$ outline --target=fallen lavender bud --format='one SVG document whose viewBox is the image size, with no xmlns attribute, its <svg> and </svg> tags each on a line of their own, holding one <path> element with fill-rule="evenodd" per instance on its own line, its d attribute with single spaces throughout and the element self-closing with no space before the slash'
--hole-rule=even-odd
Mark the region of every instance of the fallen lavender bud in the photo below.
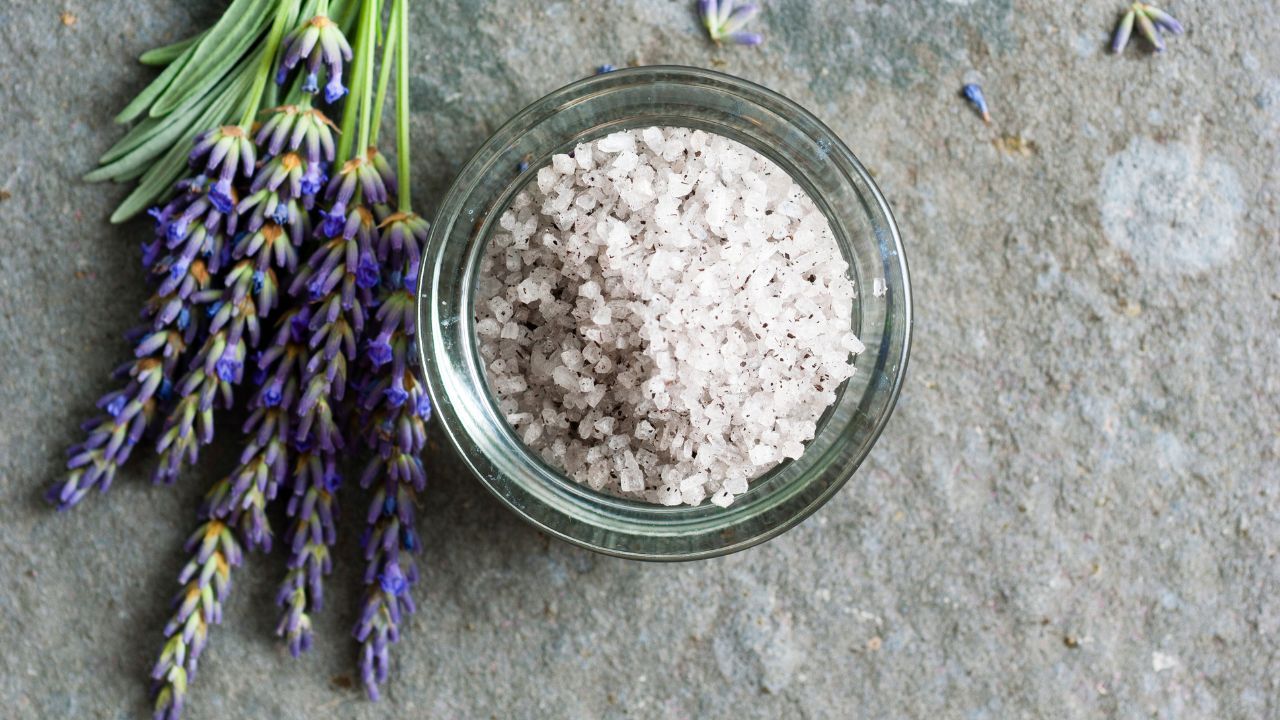
<svg viewBox="0 0 1280 720">
<path fill-rule="evenodd" d="M 1163 52 L 1165 45 L 1161 30 L 1177 35 L 1182 34 L 1185 30 L 1181 23 L 1171 15 L 1163 10 L 1148 3 L 1134 2 L 1123 15 L 1113 35 L 1111 49 L 1112 53 L 1120 53 L 1127 47 L 1135 27 L 1156 52 Z"/>
<path fill-rule="evenodd" d="M 1137 14 L 1137 9 L 1130 8 L 1123 16 L 1114 33 L 1111 46 L 1111 52 L 1116 53 L 1123 52 L 1131 37 Z"/>
<path fill-rule="evenodd" d="M 975 83 L 970 83 L 963 86 L 962 91 L 963 96 L 969 101 L 980 115 L 985 123 L 991 123 L 991 118 L 988 106 L 983 92 L 981 86 Z"/>
<path fill-rule="evenodd" d="M 1183 34 L 1185 30 L 1181 23 L 1168 13 L 1150 4 L 1144 4 L 1143 9 L 1147 15 L 1158 28 L 1168 31 L 1176 35 Z"/>
</svg>

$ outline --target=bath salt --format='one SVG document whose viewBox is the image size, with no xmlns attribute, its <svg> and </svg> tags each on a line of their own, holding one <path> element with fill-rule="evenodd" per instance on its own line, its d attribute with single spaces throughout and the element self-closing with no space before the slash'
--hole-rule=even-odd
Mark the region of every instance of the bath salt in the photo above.
<svg viewBox="0 0 1280 720">
<path fill-rule="evenodd" d="M 748 489 L 750 482 L 781 462 L 800 457 L 841 384 L 855 372 L 850 358 L 866 349 L 850 329 L 855 290 L 827 219 L 803 190 L 773 162 L 736 141 L 698 130 L 655 127 L 614 133 L 551 159 L 503 213 L 485 253 L 475 301 L 477 337 L 489 388 L 517 437 L 572 479 L 602 492 L 665 505 L 712 503 L 725 508 Z"/>
</svg>

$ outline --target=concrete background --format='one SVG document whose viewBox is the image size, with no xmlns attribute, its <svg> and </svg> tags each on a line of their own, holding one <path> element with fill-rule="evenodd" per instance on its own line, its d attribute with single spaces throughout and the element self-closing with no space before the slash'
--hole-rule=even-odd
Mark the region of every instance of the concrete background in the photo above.
<svg viewBox="0 0 1280 720">
<path fill-rule="evenodd" d="M 829 505 L 794 531 L 761 547 L 720 560 L 661 567 L 604 558 L 543 537 L 497 505 L 440 450 L 423 514 L 424 576 L 384 702 L 371 706 L 354 685 L 354 643 L 349 639 L 360 569 L 349 525 L 312 654 L 294 663 L 273 636 L 279 557 L 256 557 L 235 576 L 236 587 L 192 690 L 189 718 L 1040 718 L 1274 718 L 1280 715 L 1280 424 L 1280 274 L 1277 143 L 1280 133 L 1280 11 L 1268 0 L 1166 3 L 1190 29 L 1163 54 L 1104 52 L 1122 0 L 1048 3 L 1042 0 L 765 0 L 763 49 L 715 48 L 701 38 L 690 1 L 414 1 L 415 195 L 436 200 L 472 149 L 518 108 L 601 64 L 681 63 L 719 68 L 781 90 L 829 122 L 872 170 L 898 213 L 912 264 L 918 322 L 911 370 L 897 413 L 864 469 Z M 126 348 L 120 337 L 145 295 L 135 247 L 147 226 L 104 222 L 125 189 L 77 180 L 121 132 L 109 119 L 153 74 L 132 58 L 212 21 L 221 2 L 10 0 L 0 5 L 0 359 L 0 713 L 7 717 L 133 718 L 148 713 L 147 678 L 200 493 L 235 461 L 234 428 L 175 489 L 151 487 L 145 451 L 107 494 L 61 516 L 38 501 Z M 962 82 L 982 79 L 996 122 L 985 127 L 957 95 Z M 353 520 L 365 509 L 353 489 L 344 497 Z"/>
</svg>

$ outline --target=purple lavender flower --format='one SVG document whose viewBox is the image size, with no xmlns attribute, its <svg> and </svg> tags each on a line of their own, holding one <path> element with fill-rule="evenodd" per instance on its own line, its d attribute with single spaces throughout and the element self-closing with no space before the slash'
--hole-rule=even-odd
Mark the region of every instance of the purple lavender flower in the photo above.
<svg viewBox="0 0 1280 720">
<path fill-rule="evenodd" d="M 358 283 L 359 259 L 372 254 L 377 241 L 377 229 L 370 211 L 363 206 L 353 209 L 340 234 L 320 245 L 296 275 L 290 289 L 291 294 L 298 295 L 305 291 L 312 304 L 308 344 L 312 354 L 305 368 L 302 396 L 298 408 L 300 437 L 310 436 L 314 432 L 314 440 L 319 447 L 331 452 L 342 443 L 329 401 L 342 399 L 345 395 L 348 363 L 354 362 L 365 321 L 365 308 L 370 306 L 372 298 L 368 289 Z"/>
<path fill-rule="evenodd" d="M 297 152 L 289 151 L 270 158 L 257 172 L 249 189 L 250 194 L 257 194 L 265 189 L 278 194 L 284 200 L 301 198 L 303 194 L 303 180 L 310 169 L 309 164 Z"/>
<path fill-rule="evenodd" d="M 155 719 L 160 720 L 177 720 L 183 709 L 188 683 L 197 670 L 198 660 L 207 644 L 209 626 L 221 622 L 223 604 L 230 589 L 230 570 L 242 562 L 243 553 L 234 533 L 236 518 L 232 518 L 230 524 L 224 518 L 207 518 L 188 539 L 185 549 L 192 556 L 178 577 L 183 587 L 174 598 L 175 612 L 165 629 L 166 643 L 151 673 L 155 684 Z M 214 489 L 228 484 L 224 478 Z"/>
<path fill-rule="evenodd" d="M 199 657 L 207 644 L 209 625 L 220 623 L 223 603 L 230 589 L 230 568 L 242 563 L 241 541 L 250 549 L 271 550 L 271 533 L 265 510 L 268 502 L 275 496 L 288 464 L 288 438 L 290 434 L 290 413 L 285 409 L 259 407 L 246 422 L 244 429 L 248 442 L 237 468 L 213 486 L 202 503 L 200 514 L 204 521 L 187 542 L 186 551 L 193 554 L 178 579 L 184 586 L 175 599 L 175 613 L 165 628 L 166 644 L 152 672 L 153 679 L 157 681 L 155 717 L 174 720 L 181 714 L 188 682 L 195 674 Z"/>
<path fill-rule="evenodd" d="M 420 259 L 420 248 L 424 247 L 429 231 L 429 223 L 415 213 L 404 213 L 400 212 L 386 217 L 380 225 L 380 241 L 377 249 L 379 261 L 386 263 L 393 260 L 398 254 L 404 253 L 405 261 L 403 265 L 403 272 L 406 277 L 411 277 L 416 281 Z M 394 267 L 397 263 L 393 262 L 389 267 Z"/>
<path fill-rule="evenodd" d="M 735 4 L 734 0 L 698 0 L 698 12 L 711 40 L 718 44 L 724 40 L 747 46 L 758 46 L 764 41 L 760 34 L 741 30 L 759 13 L 759 7 L 753 3 Z"/>
<path fill-rule="evenodd" d="M 388 196 L 394 196 L 398 189 L 398 181 L 395 170 L 387 159 L 385 155 L 380 152 L 377 147 L 371 145 L 367 148 L 365 156 L 366 161 L 374 170 L 382 181 Z M 370 200 L 370 204 L 382 205 Z M 388 202 L 384 198 L 383 203 Z"/>
<path fill-rule="evenodd" d="M 388 190 L 381 174 L 370 160 L 364 157 L 357 157 L 344 164 L 338 174 L 332 178 L 326 191 L 326 199 L 333 204 L 329 214 L 345 216 L 345 210 L 355 197 L 357 189 L 362 192 L 364 202 L 370 205 L 386 203 L 388 196 Z M 326 229 L 329 221 L 326 214 Z"/>
<path fill-rule="evenodd" d="M 253 140 L 245 129 L 236 125 L 227 125 L 201 134 L 197 137 L 189 158 L 191 166 L 198 167 L 203 163 L 204 172 L 217 178 L 209 192 L 209 199 L 221 213 L 230 213 L 235 207 L 236 198 L 231 187 L 238 175 L 247 178 L 252 176 L 256 161 L 256 150 Z"/>
<path fill-rule="evenodd" d="M 239 383 L 244 360 L 250 348 L 257 345 L 259 330 L 257 309 L 251 294 L 241 289 L 252 280 L 238 275 L 232 287 L 207 293 L 203 300 L 212 312 L 208 337 L 190 362 L 188 371 L 175 386 L 178 399 L 165 421 L 157 446 L 160 461 L 154 473 L 155 481 L 169 484 L 175 480 L 183 465 L 198 461 L 199 447 L 212 441 L 214 430 L 213 421 L 215 401 L 220 400 L 223 407 L 230 407 L 233 399 L 232 386 Z M 229 298 L 238 294 L 243 296 L 239 302 L 231 302 Z"/>
<path fill-rule="evenodd" d="M 343 64 L 352 60 L 352 50 L 347 40 L 337 25 L 325 15 L 320 14 L 313 17 L 288 35 L 284 42 L 284 54 L 277 72 L 277 82 L 283 84 L 292 70 L 305 59 L 306 76 L 303 87 L 306 92 L 318 93 L 318 75 L 323 65 L 329 79 L 325 87 L 325 101 L 332 104 L 346 94 L 347 90 L 342 83 Z"/>
<path fill-rule="evenodd" d="M 156 221 L 157 238 L 162 238 L 170 246 L 185 239 L 192 227 L 202 226 L 211 233 L 222 232 L 232 236 L 236 231 L 235 214 L 225 209 L 226 203 L 221 200 L 217 203 L 209 196 L 214 184 L 205 176 L 198 175 L 175 184 L 175 195 L 166 205 L 148 211 Z M 236 198 L 233 188 L 229 197 L 233 204 Z"/>
<path fill-rule="evenodd" d="M 301 152 L 308 163 L 313 165 L 334 160 L 336 149 L 334 137 L 337 127 L 320 111 L 305 104 L 280 106 L 267 111 L 270 115 L 257 131 L 256 140 L 270 156 L 280 155 L 285 149 Z"/>
</svg>

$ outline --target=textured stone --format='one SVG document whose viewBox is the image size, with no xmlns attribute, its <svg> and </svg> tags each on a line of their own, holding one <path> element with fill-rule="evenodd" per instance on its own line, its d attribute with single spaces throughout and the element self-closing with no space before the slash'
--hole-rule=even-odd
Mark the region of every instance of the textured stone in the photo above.
<svg viewBox="0 0 1280 720">
<path fill-rule="evenodd" d="M 415 197 L 437 200 L 470 152 L 521 106 L 604 63 L 683 63 L 722 69 L 783 91 L 832 125 L 875 174 L 896 210 L 912 261 L 918 323 L 911 369 L 897 414 L 864 469 L 826 508 L 791 532 L 759 548 L 716 561 L 658 566 L 608 559 L 541 537 L 484 494 L 437 442 L 423 520 L 424 578 L 384 703 L 371 706 L 352 685 L 359 559 L 348 524 L 312 655 L 292 662 L 273 635 L 279 557 L 255 557 L 243 571 L 193 687 L 189 717 L 745 718 L 1274 717 L 1280 714 L 1280 457 L 1280 347 L 1280 197 L 1280 25 L 1268 1 L 1168 4 L 1190 30 L 1161 56 L 1104 53 L 1121 2 L 765 0 L 762 49 L 716 48 L 701 40 L 691 1 L 414 0 Z M 201 491 L 236 461 L 232 422 L 198 469 L 171 489 L 150 487 L 144 452 L 108 495 L 58 516 L 37 499 L 126 349 L 120 338 L 144 296 L 135 247 L 146 226 L 104 223 L 125 190 L 77 180 L 120 133 L 109 118 L 154 73 L 131 62 L 141 50 L 182 37 L 217 15 L 215 2 L 0 2 L 0 103 L 6 121 L 0 148 L 0 398 L 0 700 L 6 717 L 136 718 L 147 713 L 146 680 Z M 981 79 L 995 120 L 985 127 L 957 94 L 967 80 Z M 346 520 L 364 514 L 352 490 Z"/>
</svg>

